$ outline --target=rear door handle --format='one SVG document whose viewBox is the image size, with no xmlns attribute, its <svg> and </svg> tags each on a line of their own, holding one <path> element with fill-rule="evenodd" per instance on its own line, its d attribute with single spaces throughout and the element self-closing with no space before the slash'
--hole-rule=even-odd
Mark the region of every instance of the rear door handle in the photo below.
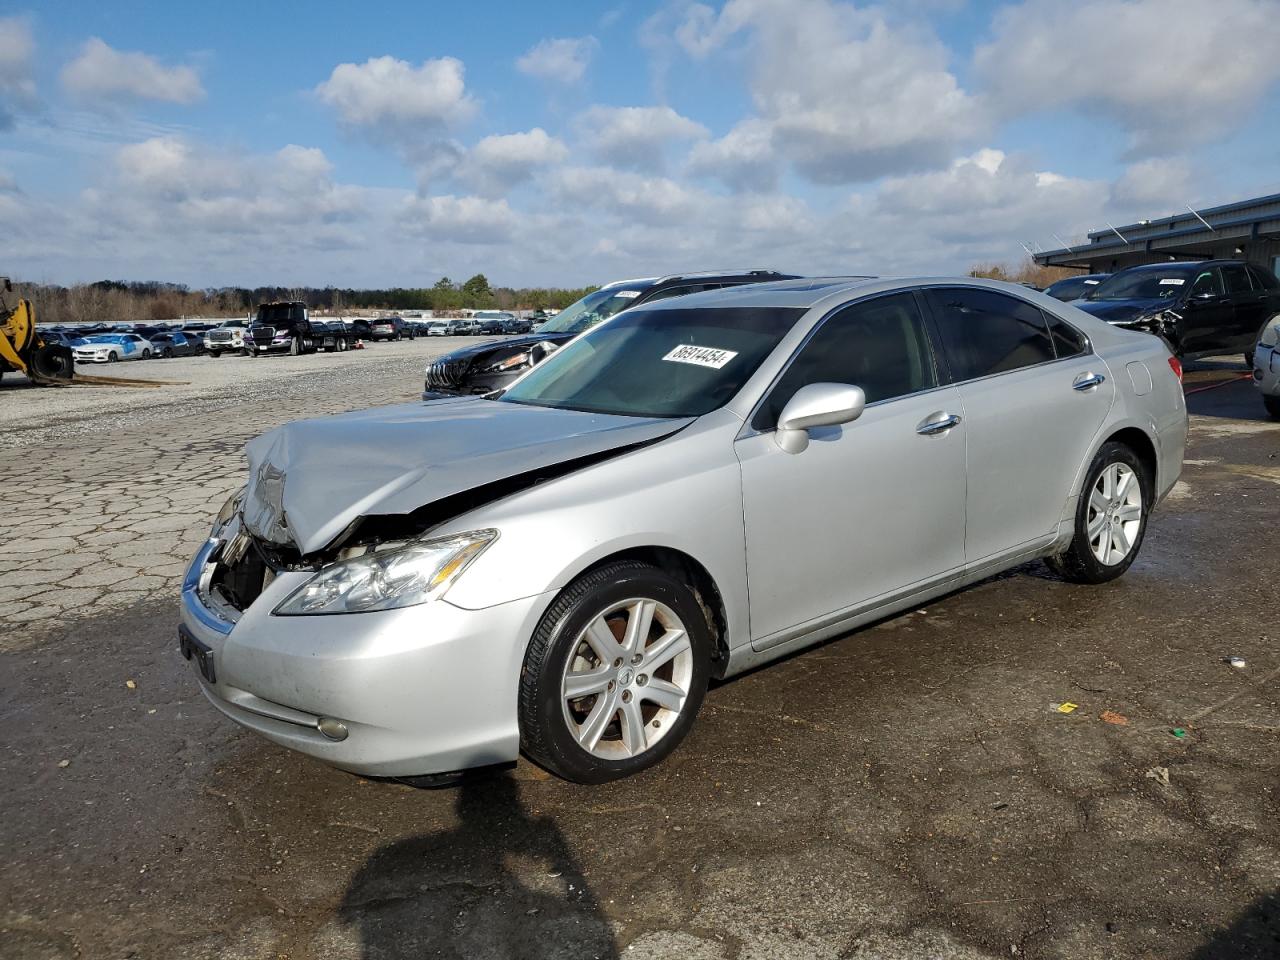
<svg viewBox="0 0 1280 960">
<path fill-rule="evenodd" d="M 934 435 L 946 432 L 959 424 L 962 418 L 958 415 L 948 413 L 944 411 L 939 411 L 929 416 L 916 427 L 916 433 L 923 435 Z"/>
<path fill-rule="evenodd" d="M 1094 373 L 1084 373 L 1077 377 L 1072 384 L 1073 389 L 1077 391 L 1086 391 L 1095 388 L 1105 382 L 1106 376 Z"/>
</svg>

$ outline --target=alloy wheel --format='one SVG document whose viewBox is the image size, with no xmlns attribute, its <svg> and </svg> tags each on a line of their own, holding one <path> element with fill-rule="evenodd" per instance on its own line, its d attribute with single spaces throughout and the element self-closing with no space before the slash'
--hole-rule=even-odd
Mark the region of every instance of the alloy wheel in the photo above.
<svg viewBox="0 0 1280 960">
<path fill-rule="evenodd" d="M 1114 462 L 1104 467 L 1090 494 L 1087 522 L 1087 534 L 1091 550 L 1101 564 L 1110 565 L 1120 564 L 1132 550 L 1141 529 L 1143 504 L 1141 485 L 1135 473 L 1127 464 Z"/>
<path fill-rule="evenodd" d="M 649 598 L 634 598 L 615 603 L 601 612 L 580 632 L 564 667 L 561 684 L 562 713 L 570 733 L 581 747 L 593 756 L 610 760 L 633 758 L 650 749 L 671 730 L 685 707 L 694 673 L 694 653 L 685 625 L 670 607 Z"/>
</svg>

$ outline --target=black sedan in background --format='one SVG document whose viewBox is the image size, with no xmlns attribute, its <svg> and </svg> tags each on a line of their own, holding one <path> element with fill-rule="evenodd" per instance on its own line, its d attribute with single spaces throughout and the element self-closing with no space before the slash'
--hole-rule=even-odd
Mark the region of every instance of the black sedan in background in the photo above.
<svg viewBox="0 0 1280 960">
<path fill-rule="evenodd" d="M 1190 358 L 1241 352 L 1251 366 L 1253 348 L 1265 323 L 1280 312 L 1280 282 L 1266 267 L 1234 260 L 1171 262 L 1136 266 L 1117 272 L 1073 305 L 1110 323 L 1153 333 L 1164 338 L 1176 356 Z"/>
<path fill-rule="evenodd" d="M 1061 301 L 1068 302 L 1085 297 L 1099 284 L 1110 277 L 1109 273 L 1092 274 L 1068 277 L 1051 284 L 1043 292 Z"/>
<path fill-rule="evenodd" d="M 565 343 L 587 329 L 625 309 L 660 299 L 744 284 L 797 278 L 769 270 L 742 270 L 678 275 L 615 282 L 594 291 L 563 310 L 533 332 L 463 348 L 441 357 L 429 364 L 425 373 L 424 398 L 463 394 L 486 394 L 503 387 Z"/>
</svg>

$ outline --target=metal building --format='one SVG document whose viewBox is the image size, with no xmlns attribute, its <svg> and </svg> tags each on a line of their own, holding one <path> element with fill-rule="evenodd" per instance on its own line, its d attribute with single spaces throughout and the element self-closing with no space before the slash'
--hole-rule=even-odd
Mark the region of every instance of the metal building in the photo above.
<svg viewBox="0 0 1280 960">
<path fill-rule="evenodd" d="M 1107 226 L 1089 233 L 1086 243 L 1033 254 L 1039 265 L 1079 268 L 1087 272 L 1114 272 L 1125 267 L 1168 260 L 1197 259 L 1240 259 L 1266 266 L 1280 274 L 1280 193 L 1196 211 L 1190 210 L 1164 218 L 1120 226 Z"/>
</svg>

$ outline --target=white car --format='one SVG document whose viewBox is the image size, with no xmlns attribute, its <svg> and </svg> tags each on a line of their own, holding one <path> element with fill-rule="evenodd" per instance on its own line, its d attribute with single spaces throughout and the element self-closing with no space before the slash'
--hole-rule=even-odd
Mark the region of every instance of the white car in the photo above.
<svg viewBox="0 0 1280 960">
<path fill-rule="evenodd" d="M 449 332 L 449 324 L 445 321 L 434 321 L 427 324 L 426 331 L 426 336 L 447 336 Z"/>
<path fill-rule="evenodd" d="M 148 340 L 136 334 L 102 334 L 86 337 L 84 343 L 73 348 L 74 361 L 82 363 L 91 362 L 107 363 L 122 360 L 133 360 L 148 359 L 156 352 Z"/>
<path fill-rule="evenodd" d="M 1264 404 L 1268 413 L 1273 419 L 1280 420 L 1280 314 L 1269 320 L 1263 328 L 1253 353 L 1253 381 L 1260 390 Z"/>
</svg>

